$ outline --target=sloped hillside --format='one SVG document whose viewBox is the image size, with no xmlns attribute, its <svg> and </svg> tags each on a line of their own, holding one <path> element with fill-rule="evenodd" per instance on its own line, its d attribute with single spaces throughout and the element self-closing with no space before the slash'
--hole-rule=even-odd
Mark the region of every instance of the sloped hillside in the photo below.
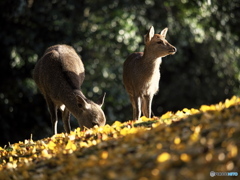
<svg viewBox="0 0 240 180">
<path fill-rule="evenodd" d="M 197 109 L 184 109 L 175 113 L 169 112 L 161 116 L 150 119 L 143 117 L 138 121 L 131 121 L 124 123 L 116 122 L 111 126 L 97 127 L 83 131 L 77 129 L 68 135 L 63 133 L 55 135 L 51 137 L 36 141 L 30 139 L 4 147 L 0 148 L 0 180 L 11 180 L 32 179 L 41 180 L 50 179 L 63 180 L 103 180 L 108 179 L 131 180 L 135 179 L 139 180 L 180 179 L 213 179 L 210 175 L 210 171 L 214 176 L 223 175 L 221 178 L 226 179 L 236 179 L 226 174 L 218 174 L 222 172 L 232 172 L 239 177 L 240 169 L 240 98 L 236 97 L 230 99 L 215 105 L 208 106 L 204 105 Z"/>
</svg>

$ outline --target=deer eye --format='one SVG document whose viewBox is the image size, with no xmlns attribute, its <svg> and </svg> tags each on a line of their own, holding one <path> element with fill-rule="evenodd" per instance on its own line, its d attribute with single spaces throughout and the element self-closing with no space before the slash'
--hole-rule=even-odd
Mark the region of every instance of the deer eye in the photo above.
<svg viewBox="0 0 240 180">
<path fill-rule="evenodd" d="M 80 104 L 77 104 L 79 108 L 83 108 L 83 105 L 79 103 Z"/>
<path fill-rule="evenodd" d="M 157 43 L 159 44 L 163 44 L 163 41 L 158 41 Z"/>
</svg>

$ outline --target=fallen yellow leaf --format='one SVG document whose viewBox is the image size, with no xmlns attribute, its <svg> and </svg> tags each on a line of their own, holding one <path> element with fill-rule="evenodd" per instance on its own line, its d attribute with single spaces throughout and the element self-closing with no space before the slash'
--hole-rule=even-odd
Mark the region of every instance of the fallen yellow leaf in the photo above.
<svg viewBox="0 0 240 180">
<path fill-rule="evenodd" d="M 157 161 L 161 163 L 166 161 L 170 159 L 171 157 L 171 155 L 169 154 L 170 153 L 164 152 L 157 157 Z"/>
</svg>

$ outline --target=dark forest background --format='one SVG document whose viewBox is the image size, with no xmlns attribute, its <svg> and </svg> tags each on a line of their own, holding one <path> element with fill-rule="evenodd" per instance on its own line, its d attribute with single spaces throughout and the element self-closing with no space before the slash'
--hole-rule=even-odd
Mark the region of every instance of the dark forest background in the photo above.
<svg viewBox="0 0 240 180">
<path fill-rule="evenodd" d="M 177 48 L 178 52 L 173 56 L 164 57 L 161 67 L 161 76 L 160 89 L 153 101 L 153 111 L 158 117 L 167 111 L 176 111 L 185 108 L 197 108 L 201 105 L 216 103 L 239 93 L 240 67 L 240 0 L 183 0 L 179 1 L 169 0 L 131 0 L 116 0 L 112 1 L 106 0 L 28 0 L 0 0 L 0 7 L 0 127 L 0 145 L 21 141 L 33 134 L 34 140 L 52 135 L 50 117 L 44 99 L 37 89 L 32 78 L 32 71 L 36 62 L 43 54 L 46 48 L 59 43 L 73 46 L 82 59 L 86 70 L 86 77 L 82 87 L 84 94 L 92 100 L 96 100 L 103 92 L 107 92 L 104 108 L 108 124 L 118 121 L 126 121 L 132 118 L 132 111 L 130 102 L 122 84 L 122 65 L 127 56 L 134 51 L 143 51 L 144 46 L 143 38 L 150 26 L 154 26 L 156 31 L 161 31 L 165 26 L 169 28 L 167 40 Z M 73 119 L 71 123 L 74 129 L 77 125 Z"/>
</svg>

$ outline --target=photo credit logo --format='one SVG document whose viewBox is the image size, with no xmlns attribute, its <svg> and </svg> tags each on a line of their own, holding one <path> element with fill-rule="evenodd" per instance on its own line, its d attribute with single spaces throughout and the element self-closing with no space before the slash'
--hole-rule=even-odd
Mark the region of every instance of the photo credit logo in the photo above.
<svg viewBox="0 0 240 180">
<path fill-rule="evenodd" d="M 215 176 L 215 172 L 213 171 L 211 171 L 210 174 L 211 177 L 214 177 Z"/>
<path fill-rule="evenodd" d="M 211 177 L 218 176 L 238 176 L 238 172 L 219 172 L 211 171 L 210 174 Z"/>
</svg>

